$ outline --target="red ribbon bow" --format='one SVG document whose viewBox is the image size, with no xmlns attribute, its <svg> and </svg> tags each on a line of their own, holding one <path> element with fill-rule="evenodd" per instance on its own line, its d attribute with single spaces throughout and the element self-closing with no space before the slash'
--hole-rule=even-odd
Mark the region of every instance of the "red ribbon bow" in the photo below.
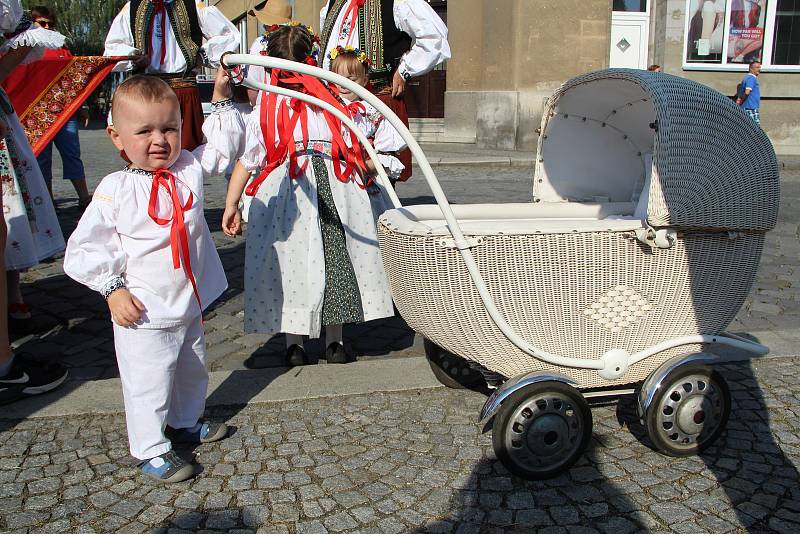
<svg viewBox="0 0 800 534">
<path fill-rule="evenodd" d="M 148 214 L 155 223 L 161 226 L 171 225 L 170 230 L 170 240 L 174 269 L 179 269 L 182 263 L 187 277 L 192 285 L 195 297 L 201 309 L 202 308 L 196 283 L 191 267 L 189 249 L 189 240 L 184 218 L 184 212 L 193 206 L 193 195 L 190 191 L 185 205 L 181 203 L 177 188 L 177 177 L 165 168 L 154 171 L 148 208 Z M 162 185 L 169 194 L 172 205 L 172 215 L 168 218 L 159 218 L 157 214 L 157 208 L 159 196 L 158 192 Z"/>
<path fill-rule="evenodd" d="M 308 106 L 305 102 L 294 99 L 283 99 L 278 106 L 278 94 L 268 93 L 266 106 L 262 101 L 260 123 L 267 155 L 261 172 L 245 190 L 246 195 L 253 196 L 272 171 L 289 158 L 289 176 L 294 179 L 299 178 L 305 171 L 307 162 L 300 166 L 296 163 L 299 157 L 295 144 L 294 131 L 299 121 L 301 127 L 303 148 L 308 146 Z M 343 136 L 341 121 L 332 114 L 323 110 L 322 114 L 326 121 L 331 133 L 331 156 L 335 177 L 344 184 L 351 180 L 354 170 L 365 168 L 361 150 L 348 129 Z M 304 92 L 327 102 L 343 112 L 350 112 L 319 79 L 310 76 L 272 69 L 270 85 L 282 84 L 301 85 Z M 371 181 L 364 183 L 354 180 L 361 189 L 368 187 Z"/>
<path fill-rule="evenodd" d="M 160 15 L 161 19 L 161 38 L 160 61 L 160 65 L 164 66 L 166 51 L 167 32 L 166 23 L 166 15 L 165 0 L 151 0 L 154 7 L 154 12 L 153 17 L 150 21 L 149 30 L 148 34 L 150 37 L 148 44 L 148 53 L 152 59 L 153 42 L 152 44 L 154 26 L 156 17 Z"/>
<path fill-rule="evenodd" d="M 365 106 L 359 101 L 355 101 L 349 104 L 348 104 L 346 108 L 349 112 L 350 116 L 354 118 L 358 114 L 365 114 L 366 110 Z"/>
</svg>

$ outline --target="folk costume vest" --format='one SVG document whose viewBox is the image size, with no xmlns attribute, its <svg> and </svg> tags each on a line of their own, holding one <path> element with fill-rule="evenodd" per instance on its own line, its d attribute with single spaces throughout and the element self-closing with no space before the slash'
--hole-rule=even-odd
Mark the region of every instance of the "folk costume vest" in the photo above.
<svg viewBox="0 0 800 534">
<path fill-rule="evenodd" d="M 203 36 L 198 19 L 196 6 L 194 0 L 161 0 L 164 4 L 171 27 L 176 38 L 178 47 L 185 60 L 187 66 L 184 74 L 191 72 L 197 65 L 198 53 L 202 44 Z M 157 11 L 152 0 L 131 0 L 130 5 L 131 18 L 131 29 L 134 39 L 134 46 L 140 50 L 147 52 L 149 48 L 150 32 Z"/>
<path fill-rule="evenodd" d="M 357 18 L 359 38 L 358 48 L 366 53 L 371 63 L 370 80 L 375 88 L 379 89 L 391 83 L 391 76 L 398 66 L 403 55 L 411 48 L 412 38 L 395 25 L 393 14 L 394 0 L 366 0 L 359 9 Z M 351 0 L 329 0 L 325 23 L 321 31 L 321 50 L 326 51 L 336 22 L 342 10 L 348 6 Z M 338 40 L 338 35 L 333 38 Z"/>
</svg>

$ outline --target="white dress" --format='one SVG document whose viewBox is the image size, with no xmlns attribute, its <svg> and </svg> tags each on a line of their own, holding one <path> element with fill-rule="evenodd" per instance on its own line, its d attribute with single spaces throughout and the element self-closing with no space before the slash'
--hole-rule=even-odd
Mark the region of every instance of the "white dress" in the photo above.
<svg viewBox="0 0 800 534">
<path fill-rule="evenodd" d="M 198 21 L 204 40 L 201 49 L 212 65 L 218 66 L 220 58 L 225 52 L 235 52 L 239 50 L 240 33 L 232 23 L 215 7 L 196 2 Z M 186 69 L 186 61 L 178 45 L 167 13 L 165 17 L 166 39 L 167 47 L 163 66 L 160 62 L 161 40 L 153 37 L 161 34 L 161 17 L 155 17 L 151 34 L 152 46 L 151 64 L 146 69 L 146 73 L 183 73 Z M 105 41 L 104 56 L 128 56 L 137 50 L 134 45 L 134 38 L 131 31 L 130 10 L 129 1 L 122 8 L 113 21 Z M 114 70 L 119 72 L 133 69 L 132 61 L 118 63 Z"/>
<path fill-rule="evenodd" d="M 5 266 L 8 271 L 30 268 L 64 249 L 64 240 L 54 208 L 36 159 L 24 130 L 5 92 L 0 89 L 0 118 L 9 125 L 9 134 L 0 141 L 0 181 L 2 185 L 3 213 L 8 231 L 5 252 Z M 3 46 L 3 51 L 20 46 L 33 46 L 29 56 L 40 57 L 45 48 L 57 48 L 63 45 L 63 35 L 39 28 L 30 28 L 7 41 Z M 0 5 L 0 31 L 10 32 L 15 29 L 22 12 L 18 2 L 2 1 Z"/>
<path fill-rule="evenodd" d="M 245 331 L 265 334 L 288 333 L 317 337 L 322 327 L 322 311 L 326 280 L 326 267 L 318 199 L 318 170 L 327 175 L 336 209 L 344 231 L 347 253 L 357 280 L 364 321 L 393 316 L 393 306 L 377 240 L 377 232 L 369 195 L 353 181 L 343 183 L 336 179 L 330 157 L 331 134 L 323 115 L 308 109 L 308 148 L 323 158 L 300 155 L 298 163 L 307 167 L 298 179 L 290 179 L 287 162 L 276 168 L 261 185 L 251 203 L 247 232 L 245 275 Z M 245 152 L 240 162 L 253 173 L 261 166 L 266 155 L 257 108 L 250 116 L 247 126 Z M 303 140 L 299 123 L 294 132 L 295 141 Z"/>
<path fill-rule="evenodd" d="M 122 276 L 129 291 L 143 303 L 146 309 L 140 328 L 166 328 L 184 324 L 196 317 L 200 312 L 193 288 L 182 265 L 176 269 L 173 264 L 170 224 L 159 225 L 148 214 L 153 179 L 150 173 L 127 169 L 107 175 L 97 187 L 91 202 L 69 240 L 64 263 L 64 272 L 80 283 L 101 292 Z M 226 277 L 203 213 L 203 178 L 221 174 L 239 150 L 244 129 L 240 113 L 229 104 L 225 110 L 215 110 L 205 121 L 202 130 L 209 142 L 191 152 L 183 150 L 175 164 L 169 169 L 178 179 L 178 195 L 183 205 L 192 195 L 193 203 L 183 214 L 188 236 L 190 263 L 196 281 L 201 307 L 205 310 L 227 287 Z M 169 195 L 163 187 L 158 188 L 158 218 L 171 219 L 173 212 Z"/>
</svg>

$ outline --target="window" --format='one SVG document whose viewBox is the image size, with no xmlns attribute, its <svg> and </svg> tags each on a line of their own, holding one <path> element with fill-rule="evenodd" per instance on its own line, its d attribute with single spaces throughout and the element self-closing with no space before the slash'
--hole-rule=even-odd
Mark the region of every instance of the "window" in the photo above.
<svg viewBox="0 0 800 534">
<path fill-rule="evenodd" d="M 613 0 L 612 7 L 613 11 L 622 12 L 634 12 L 643 13 L 647 11 L 647 0 Z"/>
<path fill-rule="evenodd" d="M 756 60 L 761 61 L 765 70 L 787 70 L 800 72 L 800 0 L 686 0 L 686 20 L 684 46 L 684 69 L 746 71 L 749 63 Z"/>
<path fill-rule="evenodd" d="M 800 0 L 784 0 L 777 3 L 773 36 L 774 40 L 771 61 L 771 65 L 800 65 Z"/>
</svg>

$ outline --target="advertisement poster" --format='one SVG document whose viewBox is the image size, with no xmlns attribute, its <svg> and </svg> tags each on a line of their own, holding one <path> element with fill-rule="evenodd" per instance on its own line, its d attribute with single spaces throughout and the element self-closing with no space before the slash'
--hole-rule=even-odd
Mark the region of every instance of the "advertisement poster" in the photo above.
<svg viewBox="0 0 800 534">
<path fill-rule="evenodd" d="M 728 0 L 689 0 L 688 5 L 688 14 L 689 24 L 686 62 L 722 64 L 722 59 L 723 38 L 725 26 L 725 13 Z"/>
<path fill-rule="evenodd" d="M 727 63 L 747 64 L 756 60 L 761 61 L 766 13 L 766 0 L 732 0 L 728 38 Z"/>
</svg>

